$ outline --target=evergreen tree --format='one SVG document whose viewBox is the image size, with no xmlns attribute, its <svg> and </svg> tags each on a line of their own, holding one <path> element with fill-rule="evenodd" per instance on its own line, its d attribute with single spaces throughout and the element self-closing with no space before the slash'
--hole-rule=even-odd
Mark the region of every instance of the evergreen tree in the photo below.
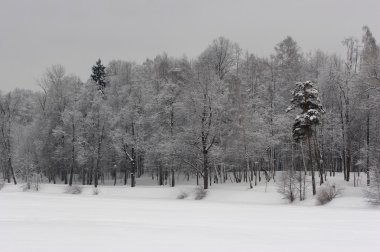
<svg viewBox="0 0 380 252">
<path fill-rule="evenodd" d="M 295 142 L 299 142 L 305 139 L 307 140 L 309 148 L 309 168 L 312 174 L 312 179 L 313 195 L 317 194 L 316 193 L 314 170 L 312 163 L 311 139 L 314 134 L 315 137 L 315 130 L 312 128 L 320 123 L 320 115 L 324 112 L 321 104 L 319 98 L 319 92 L 314 88 L 314 84 L 310 81 L 300 82 L 296 83 L 296 86 L 292 93 L 293 97 L 291 100 L 292 105 L 287 111 L 291 110 L 298 107 L 302 110 L 301 114 L 297 115 L 297 116 L 293 125 L 292 134 L 293 132 L 293 138 Z M 319 160 L 316 156 L 318 166 L 320 166 Z"/>
<path fill-rule="evenodd" d="M 91 78 L 98 86 L 98 90 L 99 90 L 103 93 L 106 86 L 106 74 L 105 69 L 107 68 L 103 65 L 102 64 L 100 59 L 98 59 L 98 60 L 94 66 L 92 67 L 92 71 Z"/>
</svg>

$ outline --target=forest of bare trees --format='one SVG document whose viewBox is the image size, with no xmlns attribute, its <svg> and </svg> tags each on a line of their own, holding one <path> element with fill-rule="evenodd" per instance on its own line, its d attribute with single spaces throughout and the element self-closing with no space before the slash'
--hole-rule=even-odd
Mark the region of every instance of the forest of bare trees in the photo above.
<svg viewBox="0 0 380 252">
<path fill-rule="evenodd" d="M 178 175 L 195 178 L 206 190 L 211 184 L 224 182 L 247 183 L 251 189 L 261 180 L 273 180 L 277 171 L 283 171 L 282 179 L 287 180 L 287 185 L 298 185 L 297 197 L 303 200 L 307 173 L 312 177 L 312 188 L 315 195 L 315 183 L 323 184 L 328 176 L 343 172 L 345 180 L 357 185 L 359 176 L 367 176 L 367 185 L 378 193 L 380 182 L 380 132 L 378 127 L 380 118 L 380 49 L 369 28 L 364 25 L 361 38 L 342 38 L 345 55 L 329 54 L 319 50 L 304 53 L 292 37 L 287 37 L 274 46 L 273 54 L 265 58 L 242 50 L 239 45 L 223 37 L 216 38 L 196 59 L 172 58 L 163 53 L 140 64 L 122 60 L 113 60 L 106 64 L 99 60 L 92 66 L 92 73 L 88 80 L 81 80 L 76 76 L 67 74 L 62 65 L 50 65 L 38 81 L 40 92 L 17 89 L 0 95 L 0 168 L 3 181 L 10 183 L 41 181 L 52 183 L 97 185 L 111 183 L 138 186 L 138 178 L 144 174 L 157 181 L 158 185 L 175 186 Z M 301 91 L 319 105 L 306 108 L 294 99 Z M 295 137 L 294 130 L 302 124 L 303 137 Z M 305 126 L 299 119 L 309 115 L 310 123 Z M 318 108 L 318 121 L 309 110 Z M 286 113 L 287 108 L 293 105 L 294 109 Z"/>
</svg>

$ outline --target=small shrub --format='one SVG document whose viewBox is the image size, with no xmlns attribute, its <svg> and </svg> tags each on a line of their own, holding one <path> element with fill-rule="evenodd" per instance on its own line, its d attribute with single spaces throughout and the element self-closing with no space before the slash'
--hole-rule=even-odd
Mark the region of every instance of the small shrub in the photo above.
<svg viewBox="0 0 380 252">
<path fill-rule="evenodd" d="M 39 187 L 38 184 L 35 184 L 31 182 L 28 182 L 26 183 L 22 185 L 21 184 L 21 188 L 23 192 L 32 191 L 38 191 Z"/>
<path fill-rule="evenodd" d="M 77 185 L 74 185 L 66 187 L 65 192 L 65 193 L 70 194 L 81 194 L 82 192 L 82 187 L 81 187 Z"/>
<path fill-rule="evenodd" d="M 283 171 L 280 176 L 276 183 L 277 183 L 278 189 L 277 191 L 284 196 L 284 199 L 288 199 L 291 204 L 298 196 L 297 185 L 297 179 L 296 174 L 292 171 Z"/>
<path fill-rule="evenodd" d="M 207 192 L 204 188 L 200 187 L 197 187 L 195 190 L 195 198 L 193 199 L 197 200 L 201 200 L 206 197 L 207 193 Z"/>
<path fill-rule="evenodd" d="M 182 191 L 177 197 L 177 199 L 184 199 L 188 197 L 188 193 L 184 191 Z"/>
<path fill-rule="evenodd" d="M 331 201 L 336 197 L 340 195 L 342 190 L 339 188 L 334 184 L 330 185 L 329 183 L 325 183 L 319 190 L 317 194 L 317 200 L 318 204 L 323 205 Z"/>
<path fill-rule="evenodd" d="M 29 191 L 31 188 L 31 184 L 27 182 L 27 183 L 20 186 L 23 192 Z"/>
<path fill-rule="evenodd" d="M 37 183 L 33 185 L 33 189 L 36 191 L 39 191 L 40 187 L 39 183 Z"/>
<path fill-rule="evenodd" d="M 99 195 L 100 194 L 100 190 L 97 188 L 93 188 L 92 193 L 94 195 Z"/>
<path fill-rule="evenodd" d="M 5 183 L 4 182 L 0 182 L 0 190 L 4 187 Z"/>
<path fill-rule="evenodd" d="M 32 186 L 35 191 L 39 191 L 40 187 L 40 181 L 41 183 L 40 176 L 39 174 L 35 174 L 34 177 L 33 182 L 34 180 L 33 185 L 34 186 Z"/>
<path fill-rule="evenodd" d="M 40 184 L 40 174 L 34 173 L 33 173 L 28 177 L 26 177 L 26 183 L 22 185 L 21 186 L 22 191 L 26 192 L 27 191 L 39 191 L 40 187 L 39 182 Z"/>
</svg>

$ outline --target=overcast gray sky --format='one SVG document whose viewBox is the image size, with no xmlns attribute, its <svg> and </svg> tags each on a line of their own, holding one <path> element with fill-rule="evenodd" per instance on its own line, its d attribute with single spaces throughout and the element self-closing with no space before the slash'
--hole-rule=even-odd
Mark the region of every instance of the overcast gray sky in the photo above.
<svg viewBox="0 0 380 252">
<path fill-rule="evenodd" d="M 320 0 L 316 1 L 304 0 L 190 0 L 127 0 L 123 1 L 73 0 L 0 0 L 0 90 L 7 91 L 17 87 L 37 90 L 36 79 L 40 77 L 48 66 L 61 63 L 69 72 L 80 76 L 83 81 L 87 80 L 92 66 L 99 57 L 106 63 L 113 58 L 140 62 L 166 51 L 169 56 L 178 57 L 185 55 L 192 59 L 200 54 L 214 38 L 222 35 L 240 44 L 241 47 L 261 56 L 268 55 L 273 52 L 273 47 L 287 35 L 291 35 L 298 43 L 304 52 L 318 48 L 328 52 L 342 53 L 341 41 L 347 36 L 361 36 L 361 27 L 365 24 L 369 26 L 376 38 L 380 41 L 380 0 Z"/>
</svg>

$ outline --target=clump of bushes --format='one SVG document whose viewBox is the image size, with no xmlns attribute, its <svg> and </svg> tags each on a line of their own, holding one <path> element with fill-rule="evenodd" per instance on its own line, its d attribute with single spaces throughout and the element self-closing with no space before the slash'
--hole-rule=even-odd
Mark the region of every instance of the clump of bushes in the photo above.
<svg viewBox="0 0 380 252">
<path fill-rule="evenodd" d="M 74 185 L 66 187 L 65 192 L 65 193 L 70 194 L 81 194 L 83 189 L 81 189 L 83 188 L 77 185 Z"/>
<path fill-rule="evenodd" d="M 319 190 L 317 194 L 317 200 L 318 204 L 323 205 L 331 201 L 342 193 L 342 190 L 334 184 L 325 183 Z"/>
<path fill-rule="evenodd" d="M 201 187 L 197 187 L 194 192 L 195 194 L 195 198 L 193 199 L 197 200 L 201 200 L 207 196 L 207 190 L 205 190 L 205 189 Z"/>
<path fill-rule="evenodd" d="M 177 199 L 184 199 L 188 197 L 188 193 L 184 191 L 182 191 L 177 197 Z"/>
</svg>

